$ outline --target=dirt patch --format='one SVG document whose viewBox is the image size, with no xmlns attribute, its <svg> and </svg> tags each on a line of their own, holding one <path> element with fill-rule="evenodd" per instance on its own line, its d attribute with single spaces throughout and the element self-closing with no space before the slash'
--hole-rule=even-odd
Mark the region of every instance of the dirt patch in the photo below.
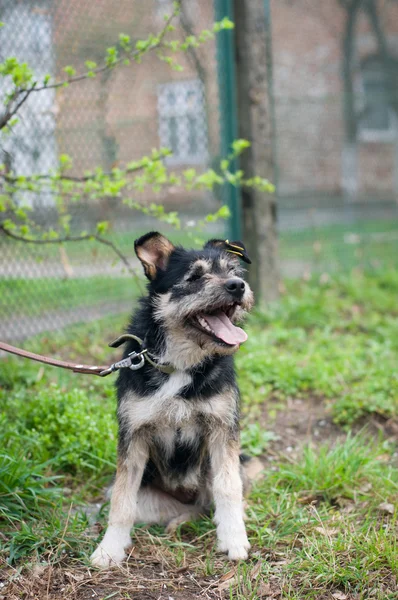
<svg viewBox="0 0 398 600">
<path fill-rule="evenodd" d="M 267 462 L 282 458 L 287 455 L 296 459 L 300 454 L 304 445 L 310 443 L 316 445 L 324 443 L 333 445 L 337 442 L 342 442 L 347 436 L 347 432 L 333 422 L 328 401 L 318 396 L 309 396 L 305 398 L 289 398 L 282 406 L 280 400 L 272 399 L 263 404 L 260 420 L 261 426 L 266 430 L 272 430 L 279 438 L 271 442 L 262 460 Z M 388 420 L 375 414 L 367 417 L 350 427 L 350 435 L 363 431 L 371 437 L 379 436 L 381 432 L 384 438 L 398 438 L 398 422 L 392 418 Z"/>
<path fill-rule="evenodd" d="M 268 462 L 287 455 L 296 458 L 299 454 L 303 446 L 309 442 L 319 444 L 324 442 L 333 443 L 346 437 L 344 431 L 333 422 L 330 412 L 324 399 L 316 396 L 310 396 L 304 399 L 296 398 L 289 398 L 282 406 L 280 400 L 272 399 L 263 404 L 260 424 L 264 429 L 273 431 L 279 438 L 272 441 L 263 458 Z"/>
<path fill-rule="evenodd" d="M 210 577 L 198 576 L 199 561 L 204 560 L 205 556 L 194 558 L 190 565 L 172 569 L 166 559 L 159 560 L 149 555 L 139 558 L 134 558 L 134 549 L 129 559 L 122 567 L 104 572 L 98 572 L 78 564 L 70 563 L 56 566 L 36 564 L 26 568 L 21 572 L 8 567 L 2 571 L 3 586 L 0 590 L 0 600 L 27 600 L 33 598 L 39 600 L 90 600 L 94 598 L 122 600 L 130 599 L 139 600 L 189 600 L 200 598 L 212 600 L 229 598 L 230 588 L 239 585 L 241 577 L 236 566 L 223 575 Z M 281 591 L 273 576 L 269 582 L 258 581 L 258 597 L 277 598 L 281 597 Z M 225 562 L 222 558 L 216 566 L 218 572 L 222 573 Z M 256 580 L 259 569 L 254 566 L 252 579 Z"/>
</svg>

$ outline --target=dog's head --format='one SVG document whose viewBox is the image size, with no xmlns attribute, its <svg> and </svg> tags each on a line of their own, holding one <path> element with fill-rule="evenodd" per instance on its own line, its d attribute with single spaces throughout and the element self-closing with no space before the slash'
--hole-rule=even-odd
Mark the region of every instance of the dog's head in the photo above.
<svg viewBox="0 0 398 600">
<path fill-rule="evenodd" d="M 253 294 L 248 284 L 244 280 L 240 259 L 250 262 L 242 243 L 219 240 L 209 240 L 202 250 L 188 250 L 181 247 L 175 247 L 167 238 L 156 232 L 151 232 L 135 241 L 135 252 L 143 265 L 146 276 L 149 280 L 149 294 L 154 307 L 154 317 L 165 329 L 169 342 L 184 348 L 184 352 L 190 352 L 206 356 L 217 354 L 233 354 L 247 338 L 246 333 L 236 324 L 253 305 Z"/>
</svg>

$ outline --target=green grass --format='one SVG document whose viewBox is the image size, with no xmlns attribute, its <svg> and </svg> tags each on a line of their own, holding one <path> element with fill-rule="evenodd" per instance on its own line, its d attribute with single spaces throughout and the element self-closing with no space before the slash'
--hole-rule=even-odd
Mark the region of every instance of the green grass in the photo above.
<svg viewBox="0 0 398 600">
<path fill-rule="evenodd" d="M 129 276 L 120 276 L 118 272 L 114 276 L 93 275 L 82 277 L 41 277 L 28 279 L 15 277 L 4 277 L 0 279 L 0 320 L 21 315 L 36 317 L 43 315 L 49 311 L 60 312 L 86 306 L 95 306 L 101 303 L 126 303 L 132 300 L 145 290 L 144 276 L 139 280 Z M 108 247 L 92 241 L 86 241 L 79 243 L 65 243 L 64 248 L 72 269 L 78 269 L 81 264 L 90 265 L 100 270 L 103 264 L 111 265 L 118 262 L 117 256 Z M 30 259 L 37 262 L 38 268 L 51 273 L 61 265 L 59 246 L 23 246 L 23 243 L 7 242 L 0 245 L 0 251 L 7 260 L 15 259 L 24 260 L 24 253 L 28 248 Z M 144 234 L 147 230 L 135 230 L 127 232 L 115 234 L 112 239 L 128 259 L 138 262 L 134 253 L 134 239 Z M 190 246 L 201 246 L 206 238 L 203 234 L 195 234 L 183 231 L 170 231 L 170 237 L 174 243 Z M 138 264 L 137 272 L 140 277 L 142 269 Z M 15 273 L 18 274 L 18 267 L 14 267 Z"/>
<path fill-rule="evenodd" d="M 354 268 L 375 269 L 396 267 L 398 254 L 398 212 L 397 217 L 388 221 L 378 220 L 366 221 L 357 221 L 350 223 L 325 226 L 316 226 L 306 229 L 295 231 L 282 231 L 280 235 L 280 259 L 297 261 L 307 265 L 307 270 L 322 272 L 348 272 Z"/>
<path fill-rule="evenodd" d="M 398 275 L 391 269 L 378 274 L 355 273 L 324 280 L 314 276 L 309 282 L 285 282 L 286 290 L 280 302 L 264 312 L 252 315 L 248 325 L 249 340 L 240 351 L 236 360 L 243 401 L 242 445 L 246 451 L 256 455 L 265 454 L 269 460 L 264 479 L 258 482 L 251 494 L 248 509 L 248 533 L 254 550 L 249 560 L 233 569 L 216 552 L 214 526 L 209 518 L 180 527 L 175 536 L 166 535 L 162 527 L 139 528 L 136 533 L 136 551 L 148 569 L 158 562 L 169 574 L 177 572 L 174 585 L 178 587 L 184 567 L 205 589 L 216 576 L 226 574 L 226 597 L 242 599 L 278 596 L 286 599 L 305 600 L 347 596 L 347 600 L 374 598 L 380 600 L 396 598 L 396 578 L 398 574 L 397 523 L 398 479 L 395 442 L 383 434 L 384 421 L 398 422 L 398 311 L 397 307 Z M 10 357 L 0 364 L 0 413 L 1 437 L 0 476 L 0 555 L 17 567 L 39 561 L 70 572 L 84 565 L 98 538 L 98 530 L 93 533 L 81 506 L 98 499 L 113 473 L 116 455 L 116 421 L 112 379 L 80 376 Z M 71 328 L 63 332 L 30 340 L 24 345 L 33 350 L 79 361 L 108 363 L 117 355 L 105 345 L 123 329 L 125 315 Z M 337 425 L 336 434 L 321 440 L 301 438 L 294 453 L 285 452 L 284 429 L 276 427 L 278 415 L 288 414 L 291 401 L 311 397 Z M 133 579 L 150 590 L 158 584 L 155 571 L 146 575 L 132 564 Z M 120 589 L 106 578 L 104 597 Z M 375 418 L 380 432 L 374 435 L 371 423 Z M 379 507 L 391 503 L 393 515 Z M 104 526 L 106 508 L 97 519 Z M 120 572 L 120 586 L 129 584 Z"/>
<path fill-rule="evenodd" d="M 11 315 L 15 317 L 22 314 L 34 317 L 50 311 L 61 312 L 83 306 L 94 306 L 100 303 L 126 302 L 131 301 L 137 296 L 139 289 L 135 279 L 126 277 L 93 276 L 85 278 L 70 278 L 66 279 L 46 278 L 27 280 L 29 279 L 10 279 L 4 278 L 0 280 L 0 319 Z"/>
<path fill-rule="evenodd" d="M 396 416 L 398 412 L 398 377 L 396 369 L 398 346 L 398 311 L 396 301 L 398 289 L 398 276 L 396 271 L 387 271 L 380 275 L 359 273 L 339 277 L 322 284 L 317 276 L 305 284 L 297 282 L 287 283 L 287 291 L 279 304 L 270 308 L 267 313 L 254 315 L 248 328 L 249 339 L 237 357 L 238 368 L 246 374 L 241 384 L 245 411 L 254 415 L 257 402 L 261 404 L 265 398 L 278 397 L 282 399 L 294 395 L 316 394 L 327 398 L 330 402 L 336 422 L 348 426 L 370 412 L 387 418 Z"/>
<path fill-rule="evenodd" d="M 282 267 L 293 263 L 293 276 L 311 273 L 323 273 L 327 279 L 329 273 L 349 273 L 355 268 L 365 270 L 395 269 L 398 265 L 398 219 L 389 221 L 370 221 L 356 222 L 351 225 L 334 225 L 310 228 L 298 231 L 281 231 L 279 241 L 279 252 Z M 135 297 L 139 286 L 136 281 L 128 277 L 105 277 L 97 274 L 89 277 L 41 278 L 28 280 L 21 278 L 3 278 L 0 282 L 0 318 L 6 318 L 10 315 L 40 316 L 49 311 L 60 311 L 109 302 L 125 302 Z M 82 263 L 96 267 L 117 262 L 117 258 L 108 247 L 91 241 L 85 241 L 80 243 L 64 243 L 64 249 L 72 268 L 78 269 Z M 30 259 L 45 266 L 49 273 L 61 264 L 60 247 L 51 246 L 32 246 L 28 247 Z M 114 233 L 111 238 L 129 260 L 135 260 L 134 249 L 134 240 L 146 231 L 139 229 L 133 231 Z M 209 235 L 187 231 L 165 230 L 173 242 L 191 247 L 200 247 Z M 26 246 L 22 244 L 8 241 L 0 246 L 0 251 L 8 259 L 24 260 Z M 211 234 L 223 236 L 223 232 Z M 18 274 L 18 265 L 14 270 Z"/>
<path fill-rule="evenodd" d="M 368 446 L 365 437 L 349 435 L 344 442 L 333 447 L 325 444 L 318 447 L 306 446 L 299 460 L 281 465 L 278 474 L 278 483 L 287 486 L 290 490 L 304 494 L 312 494 L 330 502 L 338 497 L 355 498 L 358 494 L 366 496 L 361 490 L 365 484 L 370 483 L 374 490 L 383 490 L 384 497 L 389 494 L 393 497 L 398 490 L 398 474 L 397 470 L 380 463 L 377 456 L 382 456 L 385 451 L 384 445 L 376 443 L 373 447 Z"/>
</svg>

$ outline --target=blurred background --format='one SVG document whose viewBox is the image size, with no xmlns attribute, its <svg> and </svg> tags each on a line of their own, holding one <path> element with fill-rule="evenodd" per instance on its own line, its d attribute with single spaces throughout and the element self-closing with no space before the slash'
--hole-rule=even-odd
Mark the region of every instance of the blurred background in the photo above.
<svg viewBox="0 0 398 600">
<path fill-rule="evenodd" d="M 263 79 L 255 72 L 246 84 L 240 73 L 253 23 L 236 21 L 235 31 L 221 32 L 216 38 L 179 56 L 183 71 L 175 71 L 152 54 L 145 57 L 142 66 L 134 63 L 64 88 L 32 94 L 21 110 L 19 123 L 1 143 L 0 164 L 20 175 L 47 173 L 57 168 L 59 154 L 68 154 L 73 160 L 72 175 L 81 176 L 100 165 L 106 172 L 166 145 L 174 152 L 165 162 L 178 174 L 191 167 L 201 170 L 218 166 L 235 136 L 246 133 L 238 100 L 243 92 L 254 109 L 260 102 L 257 91 L 267 87 L 268 129 L 257 128 L 252 132 L 256 148 L 270 148 L 269 163 L 259 167 L 277 186 L 273 201 L 278 236 L 277 263 L 281 278 L 308 278 L 358 270 L 377 270 L 396 266 L 398 255 L 398 1 L 388 0 L 358 1 L 348 0 L 264 0 L 264 21 L 257 20 L 256 31 L 266 31 L 267 72 Z M 110 249 L 92 242 L 40 245 L 17 242 L 0 233 L 0 340 L 15 341 L 74 323 L 128 311 L 140 288 Z M 117 43 L 120 32 L 129 34 L 134 42 L 160 30 L 174 3 L 168 0 L 14 0 L 0 0 L 0 62 L 10 55 L 27 62 L 38 76 L 64 77 L 63 68 L 72 64 L 79 73 L 88 59 L 100 63 L 106 48 Z M 210 192 L 191 192 L 170 186 L 157 192 L 150 189 L 137 193 L 137 200 L 144 203 L 156 202 L 181 213 L 183 225 L 179 232 L 121 204 L 116 197 L 70 203 L 71 231 L 89 230 L 94 222 L 106 220 L 111 223 L 110 236 L 135 267 L 133 240 L 148 229 L 160 228 L 177 242 L 193 245 L 198 239 L 216 235 L 235 237 L 249 231 L 242 224 L 240 191 L 228 187 Z M 172 38 L 182 40 L 211 26 L 216 18 L 234 17 L 234 3 L 227 0 L 183 0 Z M 44 195 L 26 191 L 23 200 L 32 206 L 33 219 L 45 229 L 57 222 L 57 201 L 49 189 Z M 229 223 L 216 222 L 198 233 L 196 226 L 201 217 L 219 208 L 224 200 L 233 211 Z M 6 84 L 0 79 L 0 95 L 7 93 Z M 255 173 L 262 159 L 253 155 Z"/>
</svg>

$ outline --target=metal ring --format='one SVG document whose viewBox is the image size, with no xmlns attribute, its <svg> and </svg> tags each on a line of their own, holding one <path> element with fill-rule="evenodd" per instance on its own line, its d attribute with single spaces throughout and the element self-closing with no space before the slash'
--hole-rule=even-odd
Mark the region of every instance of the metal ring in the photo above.
<svg viewBox="0 0 398 600">
<path fill-rule="evenodd" d="M 133 363 L 128 367 L 132 370 L 138 370 L 144 366 L 145 359 L 143 355 L 141 354 L 136 356 L 139 357 L 140 361 L 137 363 Z"/>
</svg>

